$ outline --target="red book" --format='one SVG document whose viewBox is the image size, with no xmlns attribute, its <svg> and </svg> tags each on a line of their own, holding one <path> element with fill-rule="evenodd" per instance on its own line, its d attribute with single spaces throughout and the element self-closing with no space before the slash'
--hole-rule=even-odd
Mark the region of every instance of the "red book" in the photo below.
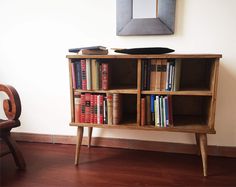
<svg viewBox="0 0 236 187">
<path fill-rule="evenodd" d="M 103 105 L 104 97 L 103 95 L 100 95 L 100 106 L 99 104 L 100 108 L 100 124 L 104 124 L 104 115 L 103 110 L 104 108 L 103 107 L 104 103 Z"/>
<path fill-rule="evenodd" d="M 90 98 L 90 123 L 95 123 L 94 120 L 94 95 L 91 95 Z"/>
<path fill-rule="evenodd" d="M 83 59 L 81 61 L 81 70 L 82 84 L 82 90 L 87 90 L 87 84 L 86 69 L 86 61 L 87 60 Z"/>
<path fill-rule="evenodd" d="M 93 120 L 96 125 L 97 123 L 97 95 L 94 95 L 94 119 Z"/>
<path fill-rule="evenodd" d="M 82 99 L 78 96 L 77 95 L 74 99 L 75 111 L 75 123 L 79 123 L 80 121 L 81 110 L 80 109 L 81 105 L 80 107 L 80 99 Z"/>
<path fill-rule="evenodd" d="M 145 116 L 146 110 L 145 112 L 146 103 L 145 98 L 141 98 L 141 126 L 144 126 L 146 123 L 146 114 Z"/>
<path fill-rule="evenodd" d="M 80 120 L 80 123 L 84 123 L 85 121 L 85 95 L 83 94 L 81 94 L 81 103 L 80 101 L 81 105 L 81 113 L 80 118 L 81 116 Z"/>
<path fill-rule="evenodd" d="M 90 100 L 91 94 L 89 93 L 85 93 L 85 123 L 90 123 L 90 115 L 91 111 L 90 104 Z"/>
<path fill-rule="evenodd" d="M 102 63 L 102 72 L 101 76 L 102 84 L 102 89 L 104 90 L 108 90 L 108 83 L 109 83 L 108 79 L 108 75 L 109 71 L 108 68 L 108 64 L 106 63 Z"/>
</svg>

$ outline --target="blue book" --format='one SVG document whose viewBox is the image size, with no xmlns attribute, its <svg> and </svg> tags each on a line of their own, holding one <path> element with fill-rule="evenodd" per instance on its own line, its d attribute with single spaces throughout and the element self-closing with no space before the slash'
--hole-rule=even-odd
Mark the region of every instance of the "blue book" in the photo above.
<svg viewBox="0 0 236 187">
<path fill-rule="evenodd" d="M 81 69 L 81 64 L 80 60 L 78 61 L 76 61 L 75 64 L 75 75 L 76 85 L 76 89 L 82 89 L 82 84 Z"/>
<path fill-rule="evenodd" d="M 151 112 L 155 113 L 154 112 L 155 110 L 154 109 L 154 105 L 155 95 L 151 95 Z"/>
</svg>

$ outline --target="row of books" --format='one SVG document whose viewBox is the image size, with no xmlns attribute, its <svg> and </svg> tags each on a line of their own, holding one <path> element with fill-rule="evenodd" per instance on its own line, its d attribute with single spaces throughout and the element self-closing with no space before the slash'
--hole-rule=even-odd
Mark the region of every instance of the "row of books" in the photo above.
<svg viewBox="0 0 236 187">
<path fill-rule="evenodd" d="M 167 127 L 171 124 L 173 124 L 172 102 L 172 98 L 170 95 L 166 96 L 160 95 L 145 95 L 147 96 L 141 98 L 141 124 L 142 126 L 147 125 L 154 125 L 158 127 Z"/>
<path fill-rule="evenodd" d="M 121 94 L 101 94 L 81 93 L 83 94 L 76 95 L 75 98 L 74 102 L 75 106 L 75 122 L 78 123 L 83 123 L 104 124 L 119 124 L 122 118 L 122 99 Z"/>
<path fill-rule="evenodd" d="M 147 90 L 168 91 L 175 91 L 179 90 L 180 83 L 181 65 L 181 61 L 177 60 L 172 60 L 168 61 L 165 59 L 143 59 L 142 61 L 142 65 L 141 86 L 142 90 Z"/>
<path fill-rule="evenodd" d="M 71 64 L 72 84 L 73 89 L 92 90 L 97 90 L 101 89 L 104 90 L 110 89 L 108 88 L 109 82 L 109 63 L 99 62 L 95 59 L 81 59 L 75 61 Z"/>
</svg>

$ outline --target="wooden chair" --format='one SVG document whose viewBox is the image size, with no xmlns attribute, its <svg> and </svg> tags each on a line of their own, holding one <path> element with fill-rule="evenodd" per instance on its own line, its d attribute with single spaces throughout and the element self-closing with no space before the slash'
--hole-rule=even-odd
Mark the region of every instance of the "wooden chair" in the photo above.
<svg viewBox="0 0 236 187">
<path fill-rule="evenodd" d="M 7 119 L 0 119 L 0 138 L 5 142 L 9 149 L 10 150 L 1 153 L 0 156 L 3 156 L 9 154 L 7 153 L 12 153 L 14 160 L 16 164 L 19 169 L 25 169 L 25 162 L 21 152 L 17 145 L 17 144 L 13 138 L 11 136 L 11 132 L 10 134 L 11 129 L 20 126 L 20 122 L 18 118 L 20 117 L 21 113 L 21 104 L 19 96 L 16 90 L 12 86 L 0 84 L 0 92 L 2 92 L 6 93 L 9 98 L 10 99 L 5 99 L 3 102 L 3 108 L 6 115 Z"/>
</svg>

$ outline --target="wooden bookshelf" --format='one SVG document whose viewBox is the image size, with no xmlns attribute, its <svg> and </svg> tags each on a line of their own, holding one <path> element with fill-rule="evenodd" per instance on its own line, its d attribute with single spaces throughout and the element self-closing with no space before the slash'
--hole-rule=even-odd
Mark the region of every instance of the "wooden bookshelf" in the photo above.
<svg viewBox="0 0 236 187">
<path fill-rule="evenodd" d="M 152 55 L 120 55 L 67 55 L 69 62 L 69 67 L 71 115 L 71 119 L 70 126 L 77 126 L 77 140 L 75 160 L 76 166 L 79 161 L 79 155 L 83 134 L 84 127 L 88 127 L 89 133 L 89 147 L 91 140 L 93 127 L 98 128 L 126 129 L 177 132 L 194 133 L 197 145 L 201 153 L 203 168 L 203 175 L 207 177 L 207 134 L 215 134 L 216 132 L 214 127 L 216 106 L 216 98 L 218 77 L 219 65 L 219 59 L 223 56 L 220 54 L 174 54 Z M 75 97 L 79 97 L 86 94 L 102 94 L 105 98 L 109 95 L 118 94 L 122 96 L 121 114 L 122 118 L 119 124 L 104 124 L 75 122 Z M 179 87 L 177 91 L 158 90 L 142 89 L 144 69 L 141 67 L 145 60 L 153 60 L 151 59 L 171 61 L 181 61 L 181 71 L 179 81 Z M 93 89 L 87 90 L 75 87 L 73 82 L 74 70 L 73 64 L 83 59 L 88 60 L 95 60 L 109 64 L 109 90 Z M 171 97 L 171 114 L 172 122 L 165 126 L 159 126 L 151 124 L 146 120 L 145 124 L 141 125 L 141 105 L 141 98 L 148 98 L 152 95 L 163 97 Z M 149 110 L 144 114 L 150 117 Z"/>
</svg>

